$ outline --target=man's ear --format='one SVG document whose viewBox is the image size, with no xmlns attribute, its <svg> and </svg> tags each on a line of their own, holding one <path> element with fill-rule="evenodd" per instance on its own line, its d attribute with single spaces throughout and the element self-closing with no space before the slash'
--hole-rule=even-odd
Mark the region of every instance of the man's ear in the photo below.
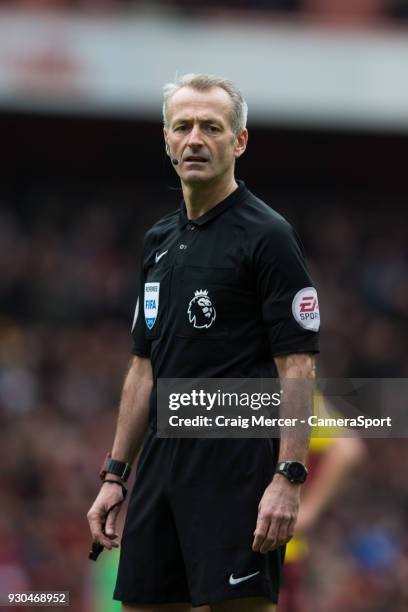
<svg viewBox="0 0 408 612">
<path fill-rule="evenodd" d="M 163 127 L 163 133 L 165 144 L 166 155 L 170 155 L 169 147 L 168 142 L 168 132 L 165 127 L 164 129 Z"/>
<path fill-rule="evenodd" d="M 245 151 L 247 146 L 248 138 L 248 130 L 245 128 L 236 136 L 235 141 L 234 154 L 236 159 L 240 157 Z"/>
</svg>

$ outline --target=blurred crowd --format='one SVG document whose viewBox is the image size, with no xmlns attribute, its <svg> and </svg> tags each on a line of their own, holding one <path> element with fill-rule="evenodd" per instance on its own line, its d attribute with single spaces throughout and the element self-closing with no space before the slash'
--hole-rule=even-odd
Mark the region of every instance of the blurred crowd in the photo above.
<svg viewBox="0 0 408 612">
<path fill-rule="evenodd" d="M 130 329 L 135 302 L 142 233 L 158 218 L 178 205 L 179 193 L 155 186 L 153 194 L 133 185 L 70 184 L 51 181 L 0 194 L 0 409 L 2 480 L 0 491 L 0 592 L 27 589 L 70 590 L 73 610 L 83 612 L 91 610 L 87 554 L 89 543 L 86 513 L 98 489 L 98 471 L 104 454 L 110 447 L 121 385 L 130 355 Z M 317 364 L 320 377 L 408 377 L 407 333 L 408 293 L 407 210 L 400 210 L 396 201 L 364 203 L 348 195 L 284 195 L 260 190 L 248 184 L 294 224 L 304 243 L 312 275 L 319 289 L 323 325 L 322 354 Z M 408 469 L 406 440 L 369 441 L 369 461 L 343 499 L 319 526 L 309 574 L 310 612 L 341 612 L 346 606 L 349 612 L 401 612 L 408 608 Z"/>
<path fill-rule="evenodd" d="M 320 21 L 358 23 L 364 22 L 373 23 L 377 22 L 386 24 L 388 20 L 403 20 L 408 18 L 408 0 L 354 0 L 347 2 L 343 0 L 204 0 L 200 3 L 196 0 L 0 0 L 0 7 L 17 7 L 30 10 L 64 9 L 85 11 L 111 11 L 130 10 L 163 12 L 174 11 L 183 15 L 201 15 L 209 12 L 228 13 L 233 12 L 237 17 L 241 13 L 255 17 L 260 13 L 264 16 L 268 14 L 272 17 L 287 17 L 301 19 L 310 19 Z"/>
<path fill-rule="evenodd" d="M 237 11 L 243 11 L 247 14 L 251 12 L 254 16 L 261 11 L 262 15 L 268 12 L 272 15 L 293 16 L 301 19 L 309 17 L 325 20 L 359 22 L 363 20 L 372 21 L 390 18 L 406 18 L 408 14 L 408 0 L 354 0 L 347 2 L 343 0 L 220 0 L 208 0 L 198 3 L 193 0 L 169 0 L 171 1 L 158 3 L 164 5 L 171 4 L 178 8 L 187 9 L 194 11 L 200 10 L 217 9 Z"/>
</svg>

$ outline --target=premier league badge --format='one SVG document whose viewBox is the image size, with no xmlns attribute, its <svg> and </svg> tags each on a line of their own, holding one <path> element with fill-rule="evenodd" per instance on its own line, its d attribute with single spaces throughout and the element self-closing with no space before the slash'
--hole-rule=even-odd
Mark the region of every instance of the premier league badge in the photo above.
<svg viewBox="0 0 408 612">
<path fill-rule="evenodd" d="M 216 312 L 207 290 L 203 290 L 196 290 L 194 296 L 189 303 L 188 310 L 189 322 L 196 328 L 208 328 L 212 325 L 216 318 Z"/>
<path fill-rule="evenodd" d="M 145 283 L 144 292 L 144 312 L 146 324 L 150 331 L 153 327 L 158 316 L 159 298 L 159 294 L 160 282 L 151 282 L 149 283 Z"/>
</svg>

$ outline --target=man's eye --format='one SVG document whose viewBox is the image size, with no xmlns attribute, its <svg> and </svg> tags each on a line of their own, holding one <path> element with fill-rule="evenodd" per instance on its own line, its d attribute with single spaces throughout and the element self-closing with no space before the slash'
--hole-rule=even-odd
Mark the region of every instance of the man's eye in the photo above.
<svg viewBox="0 0 408 612">
<path fill-rule="evenodd" d="M 208 127 L 207 125 L 207 130 L 213 133 L 220 131 L 218 127 L 213 125 L 209 125 Z"/>
<path fill-rule="evenodd" d="M 180 125 L 176 127 L 175 130 L 176 131 L 183 131 L 187 128 L 186 127 L 185 125 Z"/>
</svg>

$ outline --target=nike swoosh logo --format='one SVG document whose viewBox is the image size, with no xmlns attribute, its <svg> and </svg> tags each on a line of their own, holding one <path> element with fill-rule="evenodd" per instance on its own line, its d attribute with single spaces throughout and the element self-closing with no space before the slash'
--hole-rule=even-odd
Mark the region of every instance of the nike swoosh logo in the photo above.
<svg viewBox="0 0 408 612">
<path fill-rule="evenodd" d="M 255 576 L 261 573 L 258 571 L 254 573 L 243 577 L 238 578 L 234 578 L 232 573 L 230 576 L 229 579 L 229 584 L 234 586 Z"/>
<path fill-rule="evenodd" d="M 155 259 L 155 263 L 159 263 L 158 262 L 163 256 L 167 254 L 168 250 L 165 251 L 160 254 L 156 253 Z"/>
</svg>

